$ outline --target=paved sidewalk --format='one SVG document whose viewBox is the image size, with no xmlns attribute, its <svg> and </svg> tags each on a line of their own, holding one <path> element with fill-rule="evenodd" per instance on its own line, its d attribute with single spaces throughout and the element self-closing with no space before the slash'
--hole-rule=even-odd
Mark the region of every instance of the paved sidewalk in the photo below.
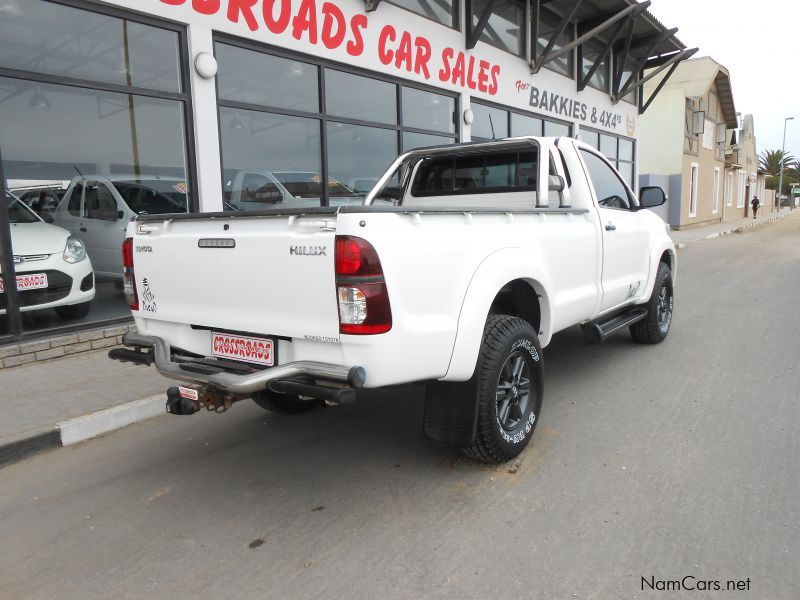
<svg viewBox="0 0 800 600">
<path fill-rule="evenodd" d="M 171 383 L 152 368 L 124 364 L 108 359 L 106 349 L 63 358 L 0 370 L 0 408 L 4 417 L 0 420 L 0 466 L 23 459 L 42 450 L 71 443 L 75 438 L 74 429 L 79 428 L 78 441 L 155 415 L 163 413 L 164 393 Z M 691 229 L 670 232 L 679 247 L 783 218 L 800 215 L 800 211 L 783 210 L 755 219 L 745 219 Z"/>
<path fill-rule="evenodd" d="M 673 230 L 670 234 L 677 247 L 702 240 L 711 239 L 724 235 L 744 230 L 748 228 L 760 226 L 766 223 L 787 217 L 793 213 L 793 210 L 789 208 L 782 208 L 781 210 L 763 215 L 755 219 L 751 217 L 711 225 L 679 230 Z"/>
<path fill-rule="evenodd" d="M 135 401 L 164 391 L 171 384 L 152 368 L 120 363 L 109 359 L 106 349 L 54 360 L 0 370 L 0 409 L 4 417 L 0 420 L 0 464 L 61 443 L 56 424 L 66 420 Z"/>
</svg>

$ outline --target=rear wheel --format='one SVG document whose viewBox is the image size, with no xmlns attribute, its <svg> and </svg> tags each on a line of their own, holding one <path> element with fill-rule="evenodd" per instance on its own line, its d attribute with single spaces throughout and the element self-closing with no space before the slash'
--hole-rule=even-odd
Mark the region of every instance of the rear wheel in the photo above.
<svg viewBox="0 0 800 600">
<path fill-rule="evenodd" d="M 69 320 L 79 319 L 88 315 L 91 305 L 91 301 L 78 304 L 54 307 L 56 312 L 62 319 Z"/>
<path fill-rule="evenodd" d="M 671 326 L 674 302 L 672 277 L 670 267 L 664 263 L 660 263 L 657 273 L 653 291 L 649 300 L 644 306 L 648 312 L 647 317 L 631 326 L 630 332 L 634 340 L 639 343 L 656 344 L 664 340 L 667 336 Z"/>
<path fill-rule="evenodd" d="M 304 412 L 320 406 L 320 401 L 294 395 L 277 393 L 270 390 L 264 390 L 259 392 L 254 393 L 251 398 L 257 405 L 268 411 L 285 414 L 294 414 Z"/>
<path fill-rule="evenodd" d="M 541 348 L 535 331 L 527 321 L 511 316 L 491 316 L 486 323 L 481 350 L 476 368 L 478 413 L 476 436 L 471 447 L 462 449 L 465 455 L 480 462 L 501 463 L 510 460 L 520 454 L 530 441 L 539 418 L 543 394 L 543 369 Z"/>
</svg>

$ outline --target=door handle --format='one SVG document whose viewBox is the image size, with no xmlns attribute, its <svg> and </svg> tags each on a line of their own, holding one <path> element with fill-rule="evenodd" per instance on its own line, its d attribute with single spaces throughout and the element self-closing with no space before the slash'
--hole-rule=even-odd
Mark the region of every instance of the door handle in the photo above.
<svg viewBox="0 0 800 600">
<path fill-rule="evenodd" d="M 607 225 L 606 223 L 605 229 L 608 231 L 614 231 L 616 230 L 616 226 L 612 223 L 610 221 Z"/>
</svg>

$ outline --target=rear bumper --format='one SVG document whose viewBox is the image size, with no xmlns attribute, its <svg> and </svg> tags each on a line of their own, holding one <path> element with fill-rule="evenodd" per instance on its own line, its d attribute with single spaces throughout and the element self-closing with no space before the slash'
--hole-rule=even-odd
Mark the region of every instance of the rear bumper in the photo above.
<svg viewBox="0 0 800 600">
<path fill-rule="evenodd" d="M 239 374 L 222 371 L 205 373 L 187 369 L 188 363 L 173 361 L 169 344 L 162 338 L 134 333 L 126 333 L 122 340 L 124 345 L 137 349 L 147 349 L 146 353 L 141 354 L 141 360 L 132 360 L 129 353 L 128 357 L 110 355 L 114 359 L 145 364 L 155 364 L 157 370 L 166 377 L 191 383 L 205 385 L 235 394 L 248 395 L 268 388 L 270 384 L 280 381 L 290 381 L 305 378 L 311 378 L 325 382 L 348 385 L 354 388 L 362 387 L 366 379 L 366 373 L 362 367 L 350 367 L 310 361 L 298 361 L 251 373 Z"/>
</svg>

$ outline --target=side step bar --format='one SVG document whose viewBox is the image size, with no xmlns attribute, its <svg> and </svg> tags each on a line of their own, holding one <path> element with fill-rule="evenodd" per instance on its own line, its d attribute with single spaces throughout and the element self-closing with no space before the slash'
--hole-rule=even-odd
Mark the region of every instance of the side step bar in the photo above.
<svg viewBox="0 0 800 600">
<path fill-rule="evenodd" d="M 603 320 L 587 323 L 582 326 L 587 343 L 597 343 L 604 340 L 621 329 L 637 323 L 647 317 L 647 310 L 640 307 L 633 307 Z"/>
</svg>

